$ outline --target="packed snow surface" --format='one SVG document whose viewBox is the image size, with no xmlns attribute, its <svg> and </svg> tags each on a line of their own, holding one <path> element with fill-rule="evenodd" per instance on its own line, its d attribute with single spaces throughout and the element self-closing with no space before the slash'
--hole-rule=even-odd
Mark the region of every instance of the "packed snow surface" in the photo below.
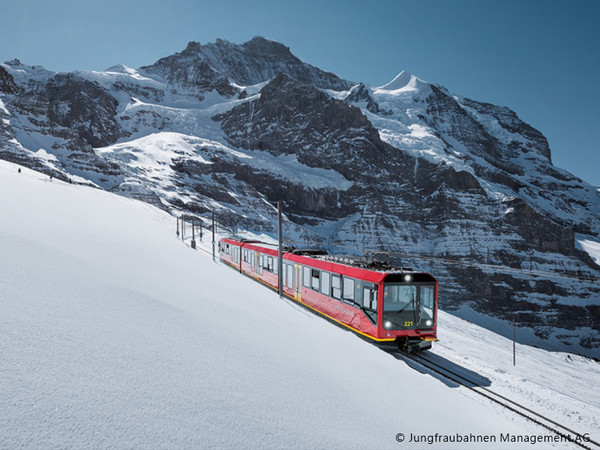
<svg viewBox="0 0 600 450">
<path fill-rule="evenodd" d="M 206 252 L 192 250 L 175 237 L 175 218 L 148 205 L 88 187 L 66 184 L 28 170 L 18 173 L 15 165 L 0 160 L 0 438 L 0 448 L 357 448 L 546 448 L 550 445 L 499 442 L 501 433 L 516 436 L 548 435 L 547 431 L 429 373 L 424 373 L 299 307 L 227 267 L 214 262 Z M 512 366 L 510 341 L 452 316 L 439 313 L 440 341 L 430 353 L 431 358 L 461 367 L 482 382 L 599 440 L 600 418 L 599 365 L 590 359 L 518 346 L 518 366 Z M 452 435 L 495 436 L 496 443 L 409 443 L 411 435 Z M 399 432 L 405 436 L 405 442 L 395 440 Z"/>
</svg>

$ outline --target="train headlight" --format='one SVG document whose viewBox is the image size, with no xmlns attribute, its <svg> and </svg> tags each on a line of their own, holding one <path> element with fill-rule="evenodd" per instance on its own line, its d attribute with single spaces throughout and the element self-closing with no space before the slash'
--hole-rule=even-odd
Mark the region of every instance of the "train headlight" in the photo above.
<svg viewBox="0 0 600 450">
<path fill-rule="evenodd" d="M 405 275 L 404 279 L 406 282 L 410 282 L 412 279 L 411 275 Z"/>
<path fill-rule="evenodd" d="M 430 319 L 428 319 L 425 323 L 425 325 L 429 327 L 433 325 L 433 321 Z"/>
<path fill-rule="evenodd" d="M 393 324 L 389 321 L 385 321 L 387 322 L 384 322 L 384 326 L 386 329 L 390 329 L 392 325 Z"/>
</svg>

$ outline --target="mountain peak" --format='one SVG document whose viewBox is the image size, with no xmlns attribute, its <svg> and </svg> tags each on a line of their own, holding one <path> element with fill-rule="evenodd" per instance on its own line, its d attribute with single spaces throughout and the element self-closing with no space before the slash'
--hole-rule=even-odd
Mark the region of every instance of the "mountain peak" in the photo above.
<svg viewBox="0 0 600 450">
<path fill-rule="evenodd" d="M 122 64 L 118 64 L 107 68 L 104 72 L 108 72 L 121 73 L 131 75 L 136 73 L 138 72 L 134 69 Z"/>
<path fill-rule="evenodd" d="M 402 90 L 406 91 L 411 90 L 420 90 L 421 86 L 429 84 L 415 76 L 407 71 L 403 70 L 392 80 L 386 84 L 378 88 L 378 89 L 390 91 L 398 91 Z"/>
<path fill-rule="evenodd" d="M 295 59 L 297 59 L 291 52 L 290 48 L 279 42 L 272 40 L 266 38 L 261 36 L 256 36 L 251 39 L 243 44 L 241 45 L 245 48 L 249 50 L 256 50 L 260 49 L 266 51 L 273 52 L 279 55 L 283 55 L 284 54 L 292 57 Z"/>
<path fill-rule="evenodd" d="M 202 48 L 202 46 L 199 42 L 195 41 L 190 41 L 182 52 L 182 53 L 187 54 L 199 53 Z"/>
<path fill-rule="evenodd" d="M 259 35 L 257 35 L 245 43 L 255 42 L 258 43 L 275 43 L 280 45 L 284 45 L 275 41 L 271 40 Z"/>
<path fill-rule="evenodd" d="M 185 74 L 185 78 L 192 76 L 198 80 L 198 75 L 208 74 L 211 79 L 217 76 L 241 86 L 250 86 L 266 82 L 275 77 L 280 72 L 305 83 L 310 83 L 320 88 L 341 91 L 349 89 L 353 84 L 341 79 L 335 75 L 303 62 L 292 53 L 288 47 L 278 42 L 260 36 L 256 36 L 243 44 L 236 44 L 218 38 L 215 43 L 201 44 L 192 40 L 187 46 L 182 52 L 162 58 L 151 66 L 141 67 L 147 71 L 162 74 L 168 81 L 175 82 Z"/>
<path fill-rule="evenodd" d="M 15 81 L 22 80 L 31 80 L 44 81 L 55 75 L 55 72 L 50 71 L 41 66 L 37 65 L 31 66 L 23 63 L 18 59 L 14 59 L 3 64 L 4 68 L 14 77 Z"/>
</svg>

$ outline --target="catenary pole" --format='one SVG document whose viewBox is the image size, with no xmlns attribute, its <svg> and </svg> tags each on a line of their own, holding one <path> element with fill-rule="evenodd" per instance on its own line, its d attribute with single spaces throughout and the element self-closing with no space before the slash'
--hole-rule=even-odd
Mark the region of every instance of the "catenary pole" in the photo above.
<svg viewBox="0 0 600 450">
<path fill-rule="evenodd" d="M 192 236 L 191 245 L 192 249 L 196 249 L 195 232 L 195 219 L 192 219 Z"/>
<path fill-rule="evenodd" d="M 282 249 L 282 205 L 281 201 L 278 201 L 278 262 L 278 286 L 279 294 L 280 298 L 283 298 L 283 263 L 282 258 L 283 254 Z"/>
</svg>

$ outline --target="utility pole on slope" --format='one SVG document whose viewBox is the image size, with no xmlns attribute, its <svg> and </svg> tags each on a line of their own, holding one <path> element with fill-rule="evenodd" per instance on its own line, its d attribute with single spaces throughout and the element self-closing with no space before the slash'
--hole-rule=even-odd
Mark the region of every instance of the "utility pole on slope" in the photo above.
<svg viewBox="0 0 600 450">
<path fill-rule="evenodd" d="M 282 250 L 282 204 L 279 200 L 277 205 L 278 209 L 278 289 L 280 298 L 283 298 L 283 266 L 282 255 L 283 257 Z"/>
<path fill-rule="evenodd" d="M 212 212 L 212 255 L 213 263 L 215 260 L 215 221 L 214 212 Z"/>
<path fill-rule="evenodd" d="M 514 319 L 513 320 L 513 366 L 516 366 L 516 325 Z"/>
<path fill-rule="evenodd" d="M 195 219 L 192 219 L 192 236 L 191 245 L 192 249 L 196 249 L 195 232 Z"/>
</svg>

